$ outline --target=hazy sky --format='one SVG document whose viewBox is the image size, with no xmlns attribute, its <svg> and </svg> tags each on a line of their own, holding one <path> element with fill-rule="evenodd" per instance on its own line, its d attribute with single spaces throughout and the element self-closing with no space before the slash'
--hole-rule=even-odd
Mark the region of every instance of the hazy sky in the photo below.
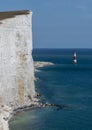
<svg viewBox="0 0 92 130">
<path fill-rule="evenodd" d="M 34 48 L 92 48 L 92 0 L 0 0 L 0 11 L 15 10 L 20 10 L 29 9 L 33 11 L 33 44 Z"/>
</svg>

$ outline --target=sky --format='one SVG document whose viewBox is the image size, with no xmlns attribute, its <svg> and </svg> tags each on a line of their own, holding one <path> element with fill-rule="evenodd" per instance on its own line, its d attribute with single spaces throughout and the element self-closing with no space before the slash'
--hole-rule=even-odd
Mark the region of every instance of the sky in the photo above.
<svg viewBox="0 0 92 130">
<path fill-rule="evenodd" d="M 32 29 L 33 33 L 33 47 L 36 48 L 92 48 L 92 0 L 0 0 L 0 11 L 22 10 L 32 10 L 33 14 L 33 19 L 32 21 L 33 25 Z"/>
</svg>

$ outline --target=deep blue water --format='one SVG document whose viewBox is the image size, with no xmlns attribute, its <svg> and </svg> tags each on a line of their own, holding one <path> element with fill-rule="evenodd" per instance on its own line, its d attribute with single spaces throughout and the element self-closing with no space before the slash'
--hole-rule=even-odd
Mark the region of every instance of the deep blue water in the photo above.
<svg viewBox="0 0 92 130">
<path fill-rule="evenodd" d="M 92 130 L 92 49 L 76 49 L 78 63 L 77 64 L 73 64 L 72 62 L 73 58 L 73 54 L 74 50 L 72 49 L 35 49 L 33 52 L 34 61 L 42 61 L 53 62 L 55 66 L 51 66 L 40 68 L 38 69 L 41 71 L 36 72 L 34 75 L 40 79 L 35 83 L 36 85 L 37 90 L 41 95 L 41 100 L 44 102 L 48 102 L 54 104 L 63 105 L 66 107 L 65 108 L 58 110 L 56 108 L 52 107 L 38 109 L 32 110 L 25 112 L 23 112 L 14 117 L 14 118 L 10 123 L 10 130 Z"/>
</svg>

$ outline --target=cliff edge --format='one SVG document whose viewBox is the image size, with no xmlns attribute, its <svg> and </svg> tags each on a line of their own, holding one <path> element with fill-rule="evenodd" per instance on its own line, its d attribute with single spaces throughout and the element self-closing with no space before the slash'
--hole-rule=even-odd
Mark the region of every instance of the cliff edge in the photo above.
<svg viewBox="0 0 92 130">
<path fill-rule="evenodd" d="M 0 130 L 6 130 L 8 129 L 7 124 L 10 114 L 13 110 L 21 107 L 28 106 L 32 104 L 34 104 L 35 96 L 34 76 L 34 71 L 32 55 L 32 12 L 27 10 L 23 11 L 19 11 L 5 12 L 1 12 L 0 15 Z M 6 124 L 6 127 L 4 128 L 5 125 L 3 124 Z"/>
</svg>

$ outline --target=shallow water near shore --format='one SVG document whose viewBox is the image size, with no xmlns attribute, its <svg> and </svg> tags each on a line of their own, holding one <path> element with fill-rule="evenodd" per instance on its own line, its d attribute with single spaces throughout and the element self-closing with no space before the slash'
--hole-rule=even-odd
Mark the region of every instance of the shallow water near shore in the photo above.
<svg viewBox="0 0 92 130">
<path fill-rule="evenodd" d="M 90 49 L 76 49 L 78 63 L 74 65 L 73 63 L 72 65 L 73 55 L 73 49 L 35 49 L 33 52 L 34 61 L 39 61 L 50 62 L 54 63 L 54 65 L 50 65 L 39 68 L 37 68 L 41 71 L 37 71 L 36 70 L 35 75 L 38 79 L 35 84 L 36 84 L 36 88 L 38 93 L 40 93 L 41 97 L 40 97 L 43 103 L 47 102 L 53 104 L 64 106 L 66 106 L 61 109 L 58 109 L 54 107 L 48 107 L 29 110 L 31 111 L 22 112 L 15 116 L 10 122 L 10 130 L 62 130 L 92 130 L 92 50 Z"/>
</svg>

